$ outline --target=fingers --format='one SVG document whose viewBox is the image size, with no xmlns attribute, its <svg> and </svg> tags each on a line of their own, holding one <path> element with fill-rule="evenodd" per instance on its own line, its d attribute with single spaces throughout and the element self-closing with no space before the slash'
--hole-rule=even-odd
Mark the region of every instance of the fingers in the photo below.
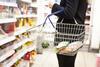
<svg viewBox="0 0 100 67">
<path fill-rule="evenodd" d="M 52 8 L 55 2 L 51 1 L 46 2 L 49 4 L 45 5 L 47 7 Z"/>
</svg>

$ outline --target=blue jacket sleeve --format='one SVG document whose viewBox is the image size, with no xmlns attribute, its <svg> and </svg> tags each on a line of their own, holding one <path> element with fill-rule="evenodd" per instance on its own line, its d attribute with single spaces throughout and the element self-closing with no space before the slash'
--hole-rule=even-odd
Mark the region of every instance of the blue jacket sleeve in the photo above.
<svg viewBox="0 0 100 67">
<path fill-rule="evenodd" d="M 60 10 L 63 10 L 63 12 L 56 14 L 55 15 L 59 17 L 68 18 L 69 19 L 74 17 L 78 7 L 79 0 L 64 0 L 66 1 L 61 1 L 60 5 L 59 5 L 55 3 L 52 8 L 52 13 Z M 62 6 L 63 5 L 65 6 Z"/>
</svg>

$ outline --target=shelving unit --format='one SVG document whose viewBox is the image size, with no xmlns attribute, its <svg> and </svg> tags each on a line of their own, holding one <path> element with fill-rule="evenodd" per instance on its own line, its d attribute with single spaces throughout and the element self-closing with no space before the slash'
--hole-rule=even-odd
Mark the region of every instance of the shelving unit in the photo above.
<svg viewBox="0 0 100 67">
<path fill-rule="evenodd" d="M 33 41 L 32 40 L 27 38 L 28 39 L 24 39 L 20 42 L 12 46 L 12 49 L 16 49 L 23 45 L 24 44 L 29 41 Z"/>
<path fill-rule="evenodd" d="M 0 62 L 4 61 L 6 59 L 10 56 L 13 55 L 15 52 L 13 49 L 7 50 L 5 51 L 5 53 L 2 53 L 2 55 L 0 55 Z M 0 54 L 1 54 L 1 53 Z"/>
<path fill-rule="evenodd" d="M 33 1 L 29 0 L 19 0 L 26 3 L 31 3 Z"/>
<path fill-rule="evenodd" d="M 5 19 L 0 19 L 0 24 L 3 23 L 7 23 L 16 22 L 17 21 L 16 18 L 3 18 Z"/>
<path fill-rule="evenodd" d="M 14 17 L 19 18 L 27 18 L 38 17 L 34 14 L 35 15 L 32 14 L 28 15 L 19 15 Z"/>
<path fill-rule="evenodd" d="M 28 31 L 28 29 L 32 28 L 30 27 L 24 26 L 20 28 L 17 28 L 15 33 L 13 34 L 15 35 L 19 35 Z"/>
<path fill-rule="evenodd" d="M 35 46 L 31 47 L 33 46 L 29 46 L 29 47 L 24 48 L 20 50 L 16 53 L 10 58 L 3 63 L 3 67 L 10 67 L 16 62 L 20 59 L 22 58 L 20 57 L 23 57 L 28 51 L 29 53 L 29 49 L 31 52 L 34 48 L 35 50 Z M 32 49 L 31 50 L 31 48 L 32 48 Z"/>
<path fill-rule="evenodd" d="M 17 7 L 17 4 L 16 3 L 4 2 L 0 2 L 0 5 L 13 7 Z"/>
<path fill-rule="evenodd" d="M 0 46 L 7 43 L 16 39 L 16 37 L 14 36 L 7 36 L 5 37 L 0 39 L 1 43 L 0 41 Z"/>
<path fill-rule="evenodd" d="M 20 0 L 16 1 L 18 0 L 15 1 L 11 0 L 11 1 L 9 0 L 9 2 L 5 0 L 3 3 L 3 1 L 1 2 L 0 0 L 0 5 L 2 5 L 3 9 L 5 9 L 5 11 L 6 13 L 7 9 L 12 9 L 11 10 L 11 11 L 15 11 L 14 13 L 8 11 L 7 13 L 9 15 L 5 16 L 3 16 L 2 12 L 0 15 L 4 17 L 0 17 L 0 25 L 4 24 L 5 25 L 14 23 L 14 29 L 13 33 L 11 32 L 12 34 L 9 35 L 11 36 L 6 36 L 0 39 L 0 64 L 4 67 L 10 67 L 15 64 L 18 60 L 22 59 L 23 56 L 28 52 L 32 53 L 31 52 L 31 51 L 36 50 L 36 45 L 33 41 L 33 40 L 28 37 L 29 35 L 28 33 L 31 31 L 27 31 L 33 27 L 33 26 L 30 25 L 28 23 L 32 21 L 31 18 L 32 19 L 37 19 L 37 9 L 38 5 L 37 7 L 37 2 L 32 3 L 32 1 L 30 0 Z M 19 23 L 18 20 L 21 19 L 22 17 L 22 19 L 27 21 L 26 24 L 28 24 L 28 25 L 24 25 L 20 27 L 17 27 L 17 21 L 19 25 L 20 21 Z M 29 5 L 28 9 L 27 8 L 26 12 L 22 12 L 21 9 L 24 8 L 22 9 L 26 8 L 26 4 L 27 6 Z M 20 3 L 18 1 L 22 2 L 23 3 L 25 4 L 23 5 L 24 4 L 20 4 L 24 6 L 22 7 L 20 9 L 19 5 Z M 1 48 L 1 46 L 3 46 L 7 44 L 8 44 L 11 43 L 11 44 L 12 45 Z M 31 14 L 31 10 L 29 10 L 29 8 L 37 8 L 33 10 Z M 29 45 L 25 45 L 28 43 L 30 42 L 33 43 Z M 17 37 L 19 37 L 20 40 L 19 41 Z M 9 13 L 12 13 L 11 16 Z M 13 14 L 15 15 L 13 17 L 12 14 Z M 24 24 L 24 20 L 22 23 Z M 11 28 L 13 27 L 11 27 L 9 28 L 12 30 Z M 9 30 L 8 28 L 5 29 Z M 4 14 L 5 15 L 6 15 L 5 12 Z M 0 27 L 3 29 L 2 27 L 4 26 Z M 22 47 L 21 48 L 21 49 L 18 48 Z M 7 8 L 6 10 L 5 7 Z M 2 9 L 1 7 L 0 11 L 1 9 Z M 4 10 L 2 10 L 3 12 Z M 6 27 L 8 27 L 7 25 Z M 14 2 L 11 2 L 12 1 Z M 33 21 L 35 22 L 34 20 Z M 25 34 L 27 35 L 24 35 Z"/>
<path fill-rule="evenodd" d="M 35 7 L 38 8 L 37 2 L 34 2 L 30 4 L 31 7 Z"/>
</svg>

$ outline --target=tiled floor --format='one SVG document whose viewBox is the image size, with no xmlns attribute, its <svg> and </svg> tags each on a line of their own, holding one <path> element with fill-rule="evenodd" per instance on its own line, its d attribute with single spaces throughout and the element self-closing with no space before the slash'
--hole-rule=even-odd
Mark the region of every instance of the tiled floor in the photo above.
<svg viewBox="0 0 100 67">
<path fill-rule="evenodd" d="M 43 54 L 38 55 L 36 59 L 35 60 L 35 64 L 31 67 L 58 67 L 58 63 L 57 60 L 56 55 L 53 51 L 49 50 L 45 50 L 43 53 Z M 80 53 L 79 51 L 76 59 L 75 67 L 96 67 L 96 63 L 95 65 L 96 61 L 96 54 L 92 53 L 84 52 L 80 51 Z"/>
</svg>

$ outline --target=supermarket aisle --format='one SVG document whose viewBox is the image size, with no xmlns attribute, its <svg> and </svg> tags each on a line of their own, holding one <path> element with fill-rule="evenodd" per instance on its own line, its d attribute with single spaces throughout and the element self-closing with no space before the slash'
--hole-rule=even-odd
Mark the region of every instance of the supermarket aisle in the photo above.
<svg viewBox="0 0 100 67">
<path fill-rule="evenodd" d="M 46 49 L 43 53 L 43 54 L 38 55 L 36 59 L 35 60 L 35 64 L 31 67 L 58 67 L 58 65 L 56 55 L 55 53 L 51 51 L 46 51 Z"/>
<path fill-rule="evenodd" d="M 58 67 L 58 62 L 57 61 L 56 54 L 54 52 L 50 51 L 43 51 L 45 52 L 41 55 L 38 55 L 36 59 L 35 64 L 31 67 Z M 93 53 L 83 52 L 79 52 L 77 56 L 75 67 L 96 67 L 95 63 L 96 55 Z"/>
</svg>

